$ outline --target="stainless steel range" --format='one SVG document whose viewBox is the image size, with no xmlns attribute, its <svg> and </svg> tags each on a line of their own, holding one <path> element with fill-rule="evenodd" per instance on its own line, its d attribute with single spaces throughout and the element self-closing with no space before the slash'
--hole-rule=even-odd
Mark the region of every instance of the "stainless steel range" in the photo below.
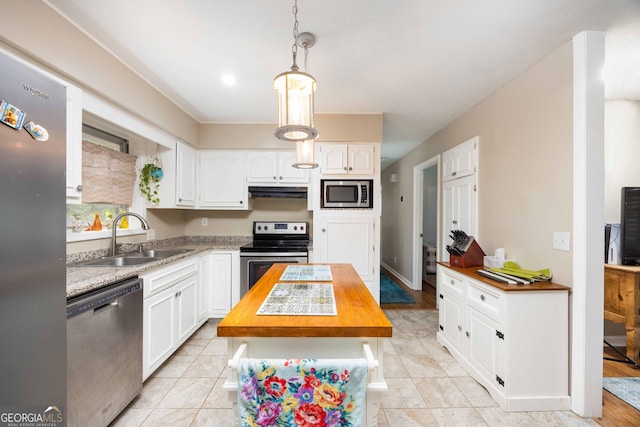
<svg viewBox="0 0 640 427">
<path fill-rule="evenodd" d="M 309 237 L 308 222 L 291 222 L 257 221 L 253 223 L 253 242 L 240 248 L 240 262 L 241 266 L 240 287 L 241 297 L 245 295 L 249 290 L 273 264 L 280 263 L 294 264 L 308 262 L 308 253 Z"/>
</svg>

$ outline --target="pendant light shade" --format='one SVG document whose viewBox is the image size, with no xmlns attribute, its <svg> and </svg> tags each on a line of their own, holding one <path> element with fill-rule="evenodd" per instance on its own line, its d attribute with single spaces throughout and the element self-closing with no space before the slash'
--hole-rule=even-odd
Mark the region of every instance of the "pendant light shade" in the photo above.
<svg viewBox="0 0 640 427">
<path fill-rule="evenodd" d="M 316 89 L 316 80 L 309 74 L 296 70 L 293 66 L 291 71 L 284 72 L 278 75 L 274 80 L 274 88 L 277 92 L 278 96 L 279 116 L 279 125 L 274 134 L 278 139 L 286 141 L 302 141 L 312 139 L 318 137 L 318 132 L 314 127 L 314 93 Z"/>
<path fill-rule="evenodd" d="M 296 161 L 292 166 L 299 169 L 312 169 L 318 167 L 318 163 L 315 163 L 314 158 L 314 139 L 308 139 L 310 140 L 298 141 L 296 143 Z"/>
</svg>

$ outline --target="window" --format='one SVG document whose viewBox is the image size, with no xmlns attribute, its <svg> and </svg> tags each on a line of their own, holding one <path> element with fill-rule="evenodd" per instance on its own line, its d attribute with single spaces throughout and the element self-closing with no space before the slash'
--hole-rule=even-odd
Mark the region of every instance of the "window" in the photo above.
<svg viewBox="0 0 640 427">
<path fill-rule="evenodd" d="M 68 241 L 83 240 L 108 237 L 112 228 L 113 219 L 120 213 L 128 211 L 136 176 L 135 167 L 135 156 L 129 155 L 129 144 L 127 140 L 83 123 L 83 187 L 83 204 L 67 204 L 67 219 Z M 92 225 L 97 224 L 96 215 L 98 216 L 102 232 L 92 229 Z M 119 223 L 119 228 L 126 229 L 129 217 Z M 141 228 L 137 220 L 132 226 L 133 230 Z"/>
</svg>

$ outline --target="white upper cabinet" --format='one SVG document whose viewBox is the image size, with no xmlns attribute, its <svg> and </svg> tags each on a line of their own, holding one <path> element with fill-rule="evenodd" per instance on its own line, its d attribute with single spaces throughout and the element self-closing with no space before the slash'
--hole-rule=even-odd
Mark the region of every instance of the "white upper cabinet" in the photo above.
<svg viewBox="0 0 640 427">
<path fill-rule="evenodd" d="M 247 182 L 251 184 L 266 184 L 270 185 L 289 184 L 293 183 L 298 184 L 307 184 L 309 180 L 308 170 L 294 168 L 292 165 L 295 161 L 295 151 L 249 151 L 246 158 L 247 162 Z"/>
<path fill-rule="evenodd" d="M 176 206 L 191 207 L 195 207 L 196 201 L 196 149 L 184 143 L 177 142 L 176 147 L 176 195 L 175 202 Z"/>
<path fill-rule="evenodd" d="M 250 209 L 245 174 L 245 152 L 230 150 L 204 150 L 198 152 L 199 160 L 198 207 L 207 208 L 230 209 L 245 210 Z"/>
<path fill-rule="evenodd" d="M 319 144 L 320 162 L 320 173 L 323 175 L 344 175 L 348 174 L 357 175 L 373 175 L 375 172 L 376 156 L 374 144 L 342 144 L 325 143 Z"/>
<path fill-rule="evenodd" d="M 451 180 L 474 174 L 476 170 L 477 158 L 477 147 L 478 137 L 475 137 L 443 153 L 443 181 Z"/>
<path fill-rule="evenodd" d="M 82 186 L 82 91 L 78 88 L 72 85 L 66 84 L 67 96 L 66 137 L 67 138 L 66 153 L 66 203 L 81 204 Z"/>
</svg>

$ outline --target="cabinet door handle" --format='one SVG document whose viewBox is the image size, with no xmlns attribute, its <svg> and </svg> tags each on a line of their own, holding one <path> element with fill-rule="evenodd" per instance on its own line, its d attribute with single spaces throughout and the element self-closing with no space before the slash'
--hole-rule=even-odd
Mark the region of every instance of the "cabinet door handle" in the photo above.
<svg viewBox="0 0 640 427">
<path fill-rule="evenodd" d="M 82 185 L 78 185 L 76 188 L 76 189 L 78 192 L 82 192 L 83 191 L 83 187 Z"/>
<path fill-rule="evenodd" d="M 273 176 L 273 180 L 276 180 L 278 178 L 275 176 Z"/>
<path fill-rule="evenodd" d="M 454 285 L 455 283 L 453 279 L 451 279 L 450 283 L 451 281 L 451 285 Z"/>
<path fill-rule="evenodd" d="M 481 301 L 485 301 L 485 297 L 482 293 L 480 296 Z"/>
<path fill-rule="evenodd" d="M 461 331 L 462 331 L 462 326 L 460 325 L 458 325 L 458 330 Z"/>
<path fill-rule="evenodd" d="M 344 167 L 345 172 L 347 169 L 347 167 Z"/>
<path fill-rule="evenodd" d="M 239 203 L 240 203 L 241 206 L 243 203 L 242 199 Z"/>
<path fill-rule="evenodd" d="M 354 169 L 351 167 L 348 168 L 350 171 Z"/>
<path fill-rule="evenodd" d="M 283 178 L 284 177 L 280 176 L 279 179 L 282 180 Z"/>
<path fill-rule="evenodd" d="M 178 202 L 182 202 L 182 198 L 177 199 L 180 201 Z"/>
<path fill-rule="evenodd" d="M 470 333 L 468 331 L 464 334 L 468 337 L 470 337 Z"/>
<path fill-rule="evenodd" d="M 322 228 L 322 232 L 326 232 L 326 229 L 324 228 Z"/>
<path fill-rule="evenodd" d="M 453 173 L 452 171 L 452 176 L 456 176 L 457 174 L 458 173 L 454 171 Z"/>
</svg>

